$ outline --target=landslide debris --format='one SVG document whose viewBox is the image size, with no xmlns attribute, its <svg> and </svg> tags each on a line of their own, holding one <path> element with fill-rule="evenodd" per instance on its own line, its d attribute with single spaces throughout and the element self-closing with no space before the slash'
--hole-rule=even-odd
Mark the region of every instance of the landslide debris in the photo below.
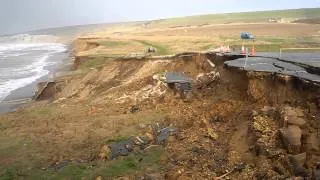
<svg viewBox="0 0 320 180">
<path fill-rule="evenodd" d="M 224 69 L 223 60 L 207 54 L 199 54 L 179 58 L 114 60 L 107 64 L 90 70 L 87 74 L 68 79 L 58 94 L 54 106 L 59 108 L 47 116 L 46 125 L 41 132 L 42 137 L 51 137 L 49 141 L 39 140 L 39 130 L 32 124 L 26 129 L 20 128 L 26 125 L 15 121 L 15 131 L 30 137 L 48 151 L 55 153 L 54 161 L 65 166 L 77 162 L 84 162 L 82 157 L 88 155 L 85 162 L 93 163 L 99 167 L 92 167 L 92 172 L 99 168 L 107 171 L 116 169 L 119 174 L 116 178 L 129 179 L 243 179 L 265 179 L 318 178 L 320 160 L 318 128 L 319 113 L 317 88 L 291 79 L 283 80 L 283 77 L 273 74 Z M 186 87 L 175 81 L 171 87 L 162 77 L 169 72 L 182 74 L 191 79 Z M 105 140 L 119 136 L 127 137 L 120 140 L 105 143 Z M 96 174 L 99 179 L 112 179 L 116 176 Z M 182 96 L 176 92 L 188 89 L 187 97 Z M 69 151 L 59 152 L 56 147 L 67 149 Z M 120 171 L 117 167 L 125 167 L 126 171 Z M 56 146 L 48 146 L 48 141 Z M 146 164 L 143 159 L 150 160 Z M 166 125 L 157 125 L 156 122 Z M 149 164 L 154 163 L 155 168 Z"/>
</svg>

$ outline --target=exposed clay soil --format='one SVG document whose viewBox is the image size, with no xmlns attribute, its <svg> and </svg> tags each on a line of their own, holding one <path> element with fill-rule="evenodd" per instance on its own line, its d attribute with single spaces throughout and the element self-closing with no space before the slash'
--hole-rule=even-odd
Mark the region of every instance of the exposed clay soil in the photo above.
<svg viewBox="0 0 320 180">
<path fill-rule="evenodd" d="M 223 64 L 223 59 L 203 54 L 196 56 L 172 59 L 144 60 L 116 60 L 93 70 L 83 77 L 80 76 L 66 81 L 53 104 L 46 104 L 40 106 L 59 107 L 52 115 L 47 117 L 45 123 L 35 124 L 36 119 L 23 118 L 26 110 L 13 114 L 9 114 L 2 123 L 7 123 L 19 119 L 24 119 L 24 121 L 16 121 L 2 131 L 10 134 L 15 133 L 21 136 L 28 136 L 41 147 L 47 149 L 41 153 L 47 155 L 42 159 L 52 163 L 66 159 L 96 161 L 103 140 L 118 135 L 144 133 L 139 126 L 144 123 L 146 117 L 151 117 L 147 123 L 160 122 L 178 128 L 178 133 L 168 141 L 165 147 L 165 154 L 161 162 L 162 170 L 158 172 L 149 172 L 137 173 L 136 178 L 141 177 L 145 173 L 156 179 L 212 179 L 234 169 L 240 164 L 244 166 L 241 170 L 230 173 L 227 177 L 234 179 L 283 179 L 296 176 L 311 178 L 312 174 L 320 160 L 319 137 L 313 133 L 317 132 L 319 116 L 319 88 L 296 79 L 268 73 L 248 73 L 243 71 L 224 69 Z M 184 99 L 158 81 L 153 79 L 153 75 L 166 71 L 183 72 L 194 80 L 192 95 Z M 281 132 L 291 128 L 282 122 L 289 118 L 302 118 L 305 122 L 302 127 L 294 124 L 296 130 L 303 132 L 293 152 L 284 141 L 292 138 L 281 136 Z M 297 164 L 303 168 L 303 172 L 291 166 L 291 157 L 306 152 L 307 157 Z M 139 107 L 139 113 L 130 114 L 130 108 L 134 105 Z M 209 72 L 219 73 L 219 79 L 210 79 Z M 299 116 L 285 114 L 293 112 L 300 112 Z M 216 67 L 209 66 L 208 59 L 214 63 Z M 292 111 L 287 111 L 287 107 L 293 107 Z M 35 105 L 28 108 L 36 108 L 41 105 Z M 310 142 L 309 146 L 305 146 L 306 142 Z"/>
</svg>

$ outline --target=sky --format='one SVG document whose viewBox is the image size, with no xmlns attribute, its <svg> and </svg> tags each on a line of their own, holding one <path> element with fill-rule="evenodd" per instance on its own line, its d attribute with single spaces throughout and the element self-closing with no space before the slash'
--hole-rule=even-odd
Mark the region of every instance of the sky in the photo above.
<svg viewBox="0 0 320 180">
<path fill-rule="evenodd" d="M 130 21 L 145 20 L 192 15 L 215 13 L 236 12 L 264 10 L 283 9 L 309 8 L 320 7 L 320 0 L 152 0 L 65 0 L 0 0 L 0 34 L 5 34 L 23 32 L 31 30 L 72 25 L 89 24 Z"/>
</svg>

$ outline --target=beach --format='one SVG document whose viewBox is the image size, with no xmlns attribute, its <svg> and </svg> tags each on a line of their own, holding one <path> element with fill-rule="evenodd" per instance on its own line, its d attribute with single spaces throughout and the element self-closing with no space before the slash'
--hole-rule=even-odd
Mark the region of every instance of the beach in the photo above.
<svg viewBox="0 0 320 180">
<path fill-rule="evenodd" d="M 15 38 L 1 38 L 7 41 L 0 43 L 0 68 L 1 72 L 0 77 L 0 113 L 4 113 L 13 111 L 21 105 L 30 101 L 33 97 L 37 89 L 37 84 L 40 82 L 47 81 L 49 77 L 52 78 L 60 67 L 64 65 L 66 60 L 68 57 L 67 46 L 63 44 L 54 42 L 47 42 L 50 41 L 49 35 L 44 39 L 42 34 L 39 38 L 37 35 L 16 35 Z"/>
</svg>

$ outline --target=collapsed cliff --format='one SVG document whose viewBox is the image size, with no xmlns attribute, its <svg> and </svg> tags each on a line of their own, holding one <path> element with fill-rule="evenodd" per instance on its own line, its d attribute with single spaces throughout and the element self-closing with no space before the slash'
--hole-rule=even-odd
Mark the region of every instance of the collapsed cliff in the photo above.
<svg viewBox="0 0 320 180">
<path fill-rule="evenodd" d="M 227 59 L 210 54 L 190 54 L 158 59 L 151 58 L 137 59 L 120 59 L 112 60 L 95 68 L 91 68 L 88 73 L 69 77 L 60 82 L 59 90 L 55 95 L 54 103 L 63 109 L 58 116 L 64 118 L 60 121 L 70 121 L 81 124 L 81 130 L 86 131 L 88 124 L 99 120 L 100 127 L 90 131 L 90 136 L 84 141 L 81 136 L 72 133 L 67 126 L 57 126 L 54 132 L 69 132 L 58 138 L 51 138 L 52 142 L 58 143 L 68 140 L 64 147 L 75 153 L 65 153 L 63 157 L 81 158 L 83 151 L 89 149 L 93 157 L 90 161 L 99 161 L 100 147 L 97 140 L 126 133 L 128 128 L 132 134 L 149 132 L 143 116 L 161 114 L 147 123 L 159 123 L 178 128 L 178 132 L 165 143 L 160 163 L 161 170 L 146 169 L 132 174 L 120 175 L 135 179 L 142 176 L 172 179 L 199 179 L 225 176 L 236 179 L 262 178 L 271 179 L 298 177 L 310 178 L 317 173 L 320 159 L 319 140 L 317 133 L 319 124 L 320 90 L 317 85 L 294 77 L 273 73 L 248 71 L 225 68 L 224 63 Z M 180 96 L 176 91 L 175 86 L 170 86 L 159 78 L 167 72 L 180 72 L 191 79 L 192 91 L 189 96 Z M 84 150 L 76 150 L 77 143 L 83 144 Z M 52 154 L 59 156 L 60 152 L 52 150 Z M 69 109 L 78 110 L 78 113 L 69 112 Z M 25 131 L 32 134 L 35 131 Z M 144 137 L 149 137 L 148 133 Z"/>
</svg>

